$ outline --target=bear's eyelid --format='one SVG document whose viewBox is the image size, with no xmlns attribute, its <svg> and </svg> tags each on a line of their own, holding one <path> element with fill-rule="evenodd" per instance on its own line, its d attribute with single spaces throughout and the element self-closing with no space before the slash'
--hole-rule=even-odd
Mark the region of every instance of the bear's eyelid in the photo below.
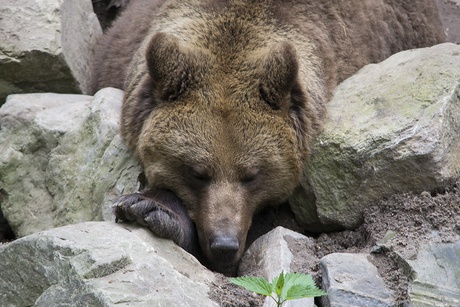
<svg viewBox="0 0 460 307">
<path fill-rule="evenodd" d="M 260 173 L 258 169 L 254 169 L 256 170 L 252 170 L 246 173 L 246 175 L 242 177 L 241 182 L 246 183 L 248 183 L 254 181 L 258 177 Z"/>
<path fill-rule="evenodd" d="M 190 172 L 191 176 L 195 178 L 196 179 L 204 181 L 208 181 L 210 180 L 210 176 L 208 174 L 206 170 L 199 168 L 195 167 L 191 167 Z"/>
</svg>

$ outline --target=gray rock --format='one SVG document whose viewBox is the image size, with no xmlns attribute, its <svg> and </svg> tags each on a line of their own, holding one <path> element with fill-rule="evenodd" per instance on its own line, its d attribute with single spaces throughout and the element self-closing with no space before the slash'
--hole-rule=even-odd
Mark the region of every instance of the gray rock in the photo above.
<svg viewBox="0 0 460 307">
<path fill-rule="evenodd" d="M 415 274 L 415 278 L 411 283 L 409 287 L 410 306 L 416 307 L 439 306 L 460 306 L 460 242 L 452 243 L 430 244 L 423 247 L 419 250 L 417 260 L 407 260 Z"/>
<path fill-rule="evenodd" d="M 131 225 L 102 222 L 87 222 L 58 228 L 24 237 L 0 248 L 0 299 L 2 306 L 89 306 L 93 307 L 122 306 L 219 306 L 208 298 L 208 283 L 214 281 L 214 275 L 206 269 L 193 257 L 180 248 L 171 241 L 157 238 L 148 230 Z"/>
<path fill-rule="evenodd" d="M 119 194 L 136 192 L 137 183 L 136 179 L 141 171 L 139 163 L 123 144 L 119 134 L 119 120 L 123 91 L 109 88 L 100 91 L 94 97 L 81 95 L 37 94 L 11 95 L 0 110 L 0 148 L 6 148 L 0 152 L 0 188 L 2 192 L 0 204 L 3 212 L 14 232 L 20 237 L 43 230 L 74 223 L 93 220 L 113 220 L 110 206 Z"/>
<path fill-rule="evenodd" d="M 245 253 L 241 261 L 238 271 L 239 276 L 253 275 L 263 277 L 270 282 L 282 272 L 292 272 L 291 267 L 294 261 L 306 261 L 306 259 L 295 259 L 293 254 L 290 250 L 287 237 L 301 241 L 307 249 L 313 250 L 314 243 L 312 239 L 288 229 L 282 227 L 278 227 L 263 236 L 259 237 L 249 248 Z M 301 307 L 314 306 L 314 300 L 312 297 L 284 302 L 283 306 L 288 307 Z M 264 307 L 269 307 L 276 306 L 275 302 L 271 298 L 267 297 L 264 302 Z"/>
<path fill-rule="evenodd" d="M 322 272 L 322 290 L 330 294 L 321 298 L 324 307 L 334 306 L 361 307 L 373 307 L 394 306 L 394 293 L 387 288 L 385 283 L 379 275 L 377 269 L 369 260 L 370 255 L 366 254 L 354 254 L 334 253 L 323 257 L 320 262 L 320 268 Z"/>
<path fill-rule="evenodd" d="M 342 228 L 353 229 L 362 222 L 364 208 L 368 203 L 396 193 L 429 191 L 445 185 L 448 181 L 458 176 L 460 169 L 460 107 L 459 96 L 460 46 L 447 43 L 428 48 L 401 52 L 378 64 L 368 65 L 338 86 L 332 99 L 328 105 L 328 117 L 325 129 L 315 144 L 312 157 L 305 174 L 305 179 L 289 199 L 291 207 L 302 226 L 311 231 L 321 231 Z"/>
<path fill-rule="evenodd" d="M 13 93 L 47 92 L 66 93 L 87 93 L 89 73 L 89 60 L 93 52 L 93 47 L 98 37 L 102 35 L 102 30 L 96 16 L 93 11 L 91 1 L 85 0 L 2 0 L 0 11 L 0 106 L 4 101 L 7 95 Z"/>
</svg>

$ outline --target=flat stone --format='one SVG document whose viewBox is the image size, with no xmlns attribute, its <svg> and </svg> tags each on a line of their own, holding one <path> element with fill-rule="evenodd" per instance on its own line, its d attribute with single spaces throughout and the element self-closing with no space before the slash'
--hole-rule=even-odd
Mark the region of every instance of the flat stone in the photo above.
<svg viewBox="0 0 460 307">
<path fill-rule="evenodd" d="M 431 244 L 421 247 L 418 253 L 417 260 L 407 260 L 412 269 L 415 273 L 415 278 L 411 283 L 409 287 L 409 295 L 411 303 L 410 307 L 441 306 L 460 306 L 460 242 L 454 243 L 445 243 Z"/>
<path fill-rule="evenodd" d="M 196 259 L 169 240 L 157 238 L 146 229 L 131 225 L 108 222 L 88 222 L 54 229 L 24 237 L 6 245 L 0 247 L 0 300 L 3 306 L 75 306 L 76 302 L 81 306 L 137 306 L 141 307 L 162 306 L 208 306 L 216 307 L 219 305 L 208 297 L 209 288 L 208 284 L 214 280 L 214 275 L 200 264 Z"/>
<path fill-rule="evenodd" d="M 335 253 L 323 257 L 320 262 L 320 268 L 322 272 L 322 290 L 328 293 L 329 295 L 321 297 L 323 307 L 345 306 L 350 307 L 385 307 L 394 306 L 394 293 L 388 289 L 385 283 L 379 275 L 377 268 L 369 261 L 370 254 L 357 254 Z"/>
</svg>

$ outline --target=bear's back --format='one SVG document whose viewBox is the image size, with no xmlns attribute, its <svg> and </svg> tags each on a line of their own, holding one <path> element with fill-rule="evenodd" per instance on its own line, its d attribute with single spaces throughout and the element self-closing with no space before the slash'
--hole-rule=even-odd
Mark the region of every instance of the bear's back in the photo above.
<svg viewBox="0 0 460 307">
<path fill-rule="evenodd" d="M 260 37 L 249 41 L 262 43 L 273 40 L 287 39 L 294 43 L 301 59 L 308 61 L 313 57 L 318 57 L 318 61 L 313 63 L 320 66 L 322 78 L 326 85 L 325 94 L 327 99 L 337 83 L 348 77 L 364 65 L 381 61 L 392 54 L 402 50 L 430 46 L 444 41 L 444 36 L 435 1 L 429 0 L 421 0 L 415 5 L 408 0 L 378 2 L 369 0 L 311 1 L 198 1 L 132 0 L 126 10 L 102 39 L 96 51 L 92 69 L 91 94 L 101 88 L 110 86 L 125 89 L 126 79 L 131 79 L 138 73 L 144 57 L 142 45 L 147 43 L 150 36 L 159 31 L 178 36 L 181 41 L 191 41 L 195 36 L 195 44 L 217 47 L 216 41 L 222 41 L 221 50 L 214 50 L 225 58 L 228 45 L 237 41 L 244 45 L 248 33 L 227 31 L 229 38 L 222 35 L 224 28 L 216 29 L 208 21 L 217 19 L 232 7 L 239 6 L 242 11 L 234 10 L 234 25 L 238 24 L 238 18 L 252 14 L 254 36 Z"/>
</svg>

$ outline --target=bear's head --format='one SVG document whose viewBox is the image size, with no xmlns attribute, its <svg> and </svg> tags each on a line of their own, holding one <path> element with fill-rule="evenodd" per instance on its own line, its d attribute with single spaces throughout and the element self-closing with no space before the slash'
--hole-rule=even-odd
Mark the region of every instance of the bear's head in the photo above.
<svg viewBox="0 0 460 307">
<path fill-rule="evenodd" d="M 122 112 L 122 134 L 130 147 L 134 148 L 143 165 L 150 188 L 171 190 L 182 200 L 196 226 L 201 249 L 210 262 L 220 269 L 235 265 L 243 254 L 247 235 L 254 213 L 265 205 L 278 204 L 287 198 L 298 183 L 309 152 L 309 146 L 318 129 L 314 113 L 309 108 L 308 98 L 299 81 L 299 66 L 295 49 L 290 43 L 282 42 L 259 47 L 226 52 L 214 50 L 215 46 L 198 46 L 180 42 L 176 37 L 158 32 L 151 39 L 146 51 L 147 70 L 138 85 L 128 88 Z"/>
</svg>

